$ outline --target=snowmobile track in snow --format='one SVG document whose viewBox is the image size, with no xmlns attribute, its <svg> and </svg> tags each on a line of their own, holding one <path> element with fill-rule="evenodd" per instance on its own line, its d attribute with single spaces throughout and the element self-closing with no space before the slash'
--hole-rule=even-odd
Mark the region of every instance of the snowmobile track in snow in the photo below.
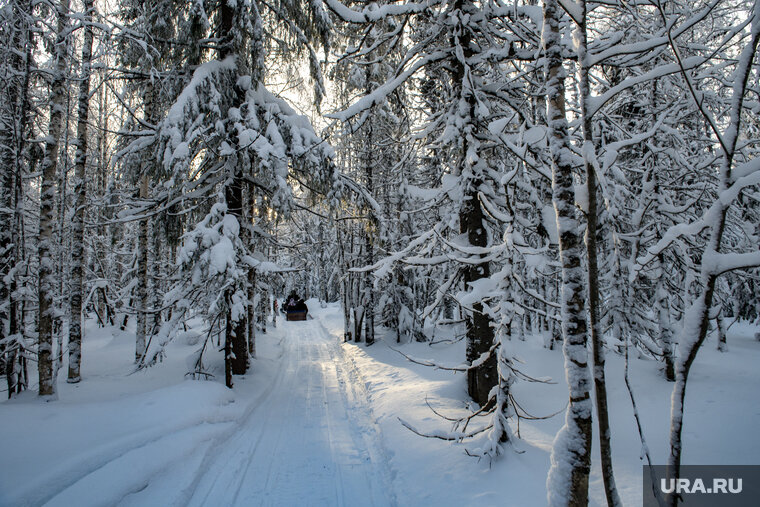
<svg viewBox="0 0 760 507">
<path fill-rule="evenodd" d="M 211 449 L 199 471 L 192 490 L 186 492 L 187 505 L 292 505 L 383 506 L 396 504 L 380 442 L 367 402 L 352 387 L 359 379 L 349 373 L 350 368 L 334 336 L 330 336 L 318 320 L 307 323 L 281 323 L 285 336 L 282 341 L 283 352 L 276 376 L 263 397 L 255 402 L 236 431 L 227 439 Z"/>
<path fill-rule="evenodd" d="M 262 339 L 266 353 L 255 363 L 252 374 L 236 378 L 235 403 L 245 404 L 236 411 L 234 405 L 218 405 L 210 412 L 199 412 L 188 418 L 184 411 L 175 412 L 166 425 L 124 435 L 72 457 L 70 465 L 58 470 L 50 480 L 37 483 L 36 491 L 25 494 L 23 505 L 137 506 L 150 505 L 181 506 L 392 506 L 397 504 L 388 463 L 388 453 L 384 450 L 378 426 L 374 421 L 363 381 L 353 362 L 344 354 L 338 337 L 330 334 L 319 319 L 305 322 L 282 322 L 279 328 Z M 150 393 L 132 399 L 137 407 L 150 406 Z M 197 392 L 190 384 L 184 397 Z"/>
</svg>

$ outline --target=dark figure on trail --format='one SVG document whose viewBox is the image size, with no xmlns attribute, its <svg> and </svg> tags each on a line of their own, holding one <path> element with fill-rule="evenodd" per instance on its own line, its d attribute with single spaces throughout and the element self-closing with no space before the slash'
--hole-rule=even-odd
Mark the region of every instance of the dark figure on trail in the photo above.
<svg viewBox="0 0 760 507">
<path fill-rule="evenodd" d="M 286 299 L 282 309 L 287 310 L 293 310 L 298 303 L 300 298 L 298 296 L 295 291 L 291 291 L 291 292 Z"/>
<path fill-rule="evenodd" d="M 297 313 L 301 313 L 301 319 L 296 319 L 299 320 L 305 320 L 306 316 L 308 312 L 308 308 L 304 300 L 297 295 L 294 290 L 290 292 L 283 305 L 283 312 L 288 314 L 288 320 L 295 320 L 295 315 Z M 292 315 L 294 318 L 291 318 Z"/>
</svg>

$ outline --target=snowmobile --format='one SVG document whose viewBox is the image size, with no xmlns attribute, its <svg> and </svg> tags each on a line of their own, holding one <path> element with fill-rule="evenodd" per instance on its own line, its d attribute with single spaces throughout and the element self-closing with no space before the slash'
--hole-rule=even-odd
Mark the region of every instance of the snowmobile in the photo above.
<svg viewBox="0 0 760 507">
<path fill-rule="evenodd" d="M 283 305 L 283 310 L 286 314 L 286 321 L 303 321 L 307 320 L 308 308 L 304 300 L 292 293 L 291 294 Z"/>
</svg>

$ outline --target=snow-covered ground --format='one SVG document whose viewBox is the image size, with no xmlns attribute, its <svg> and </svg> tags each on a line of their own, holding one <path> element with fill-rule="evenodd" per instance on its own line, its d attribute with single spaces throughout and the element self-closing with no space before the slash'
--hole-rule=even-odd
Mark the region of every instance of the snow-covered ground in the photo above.
<svg viewBox="0 0 760 507">
<path fill-rule="evenodd" d="M 391 348 L 396 344 L 380 343 L 369 348 L 353 345 L 343 346 L 347 356 L 361 373 L 386 446 L 395 451 L 390 463 L 398 496 L 407 499 L 407 505 L 496 505 L 535 506 L 546 505 L 545 481 L 553 439 L 563 422 L 567 394 L 561 350 L 546 350 L 539 339 L 529 341 L 513 340 L 513 352 L 522 360 L 521 371 L 533 377 L 551 377 L 553 384 L 519 382 L 514 388 L 516 400 L 533 416 L 559 415 L 545 420 L 522 420 L 519 426 L 521 439 L 514 443 L 514 450 L 497 462 L 492 463 L 467 456 L 464 449 L 477 449 L 478 442 L 451 444 L 414 435 L 400 424 L 397 417 L 401 417 L 421 431 L 450 430 L 450 424 L 433 414 L 426 402 L 445 415 L 462 415 L 467 390 L 464 375 L 424 367 L 409 362 Z M 707 341 L 697 360 L 687 387 L 683 464 L 760 464 L 760 440 L 756 432 L 760 419 L 760 343 L 754 340 L 755 328 L 737 324 L 728 332 L 729 353 L 717 352 L 715 338 Z M 642 476 L 641 445 L 623 375 L 624 360 L 619 356 L 607 354 L 607 373 L 613 453 L 617 483 L 625 505 L 639 506 L 642 501 Z M 655 464 L 667 463 L 671 385 L 658 371 L 660 365 L 653 361 L 631 359 L 630 375 L 646 438 Z M 401 350 L 407 355 L 448 365 L 458 365 L 465 355 L 463 342 L 452 346 L 404 345 Z M 592 505 L 606 505 L 599 463 L 598 445 L 595 441 L 590 497 Z M 337 315 L 325 318 L 336 332 L 342 322 Z"/>
<path fill-rule="evenodd" d="M 399 417 L 423 431 L 448 430 L 448 423 L 435 416 L 425 403 L 448 415 L 462 414 L 466 397 L 464 376 L 412 364 L 382 340 L 371 347 L 341 343 L 343 326 L 338 306 L 323 308 L 311 301 L 315 321 L 284 323 L 257 338 L 258 356 L 249 375 L 237 377 L 233 391 L 223 387 L 221 374 L 213 381 L 185 380 L 186 360 L 198 346 L 193 334 L 172 344 L 162 365 L 131 374 L 134 339 L 131 333 L 88 326 L 83 355 L 83 383 L 71 385 L 59 380 L 59 401 L 43 403 L 31 392 L 0 406 L 0 505 L 429 505 L 545 505 L 545 482 L 552 439 L 562 422 L 562 414 L 545 420 L 522 420 L 514 451 L 494 463 L 466 456 L 465 449 L 477 449 L 479 441 L 457 444 L 419 437 L 402 426 Z M 707 342 L 694 367 L 687 395 L 684 462 L 688 464 L 758 464 L 760 444 L 755 432 L 760 423 L 760 345 L 753 337 L 756 329 L 738 324 L 729 331 L 727 354 L 716 352 L 714 340 Z M 621 493 L 626 505 L 641 505 L 641 448 L 623 379 L 621 357 L 607 356 L 614 462 Z M 525 374 L 552 378 L 555 384 L 518 383 L 515 389 L 517 399 L 530 414 L 544 416 L 563 410 L 566 398 L 561 352 L 545 350 L 538 340 L 512 342 Z M 671 386 L 657 373 L 658 363 L 632 359 L 631 374 L 650 449 L 656 462 L 665 463 Z M 409 355 L 455 366 L 465 356 L 462 342 L 451 345 L 407 344 L 402 350 Z M 604 504 L 597 460 L 592 481 L 592 504 Z M 218 362 L 210 368 L 221 373 Z"/>
</svg>

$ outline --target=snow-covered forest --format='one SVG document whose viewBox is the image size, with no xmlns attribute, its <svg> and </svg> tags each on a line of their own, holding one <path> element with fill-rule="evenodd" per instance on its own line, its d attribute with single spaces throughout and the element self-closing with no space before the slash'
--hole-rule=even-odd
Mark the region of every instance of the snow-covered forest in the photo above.
<svg viewBox="0 0 760 507">
<path fill-rule="evenodd" d="M 378 0 L 0 0 L 0 372 L 4 376 L 0 409 L 0 505 L 641 505 L 643 464 L 665 464 L 672 479 L 688 464 L 760 464 L 760 371 L 760 0 Z M 306 321 L 296 321 L 288 296 L 306 300 Z M 675 507 L 682 497 L 654 492 L 659 505 Z"/>
</svg>

